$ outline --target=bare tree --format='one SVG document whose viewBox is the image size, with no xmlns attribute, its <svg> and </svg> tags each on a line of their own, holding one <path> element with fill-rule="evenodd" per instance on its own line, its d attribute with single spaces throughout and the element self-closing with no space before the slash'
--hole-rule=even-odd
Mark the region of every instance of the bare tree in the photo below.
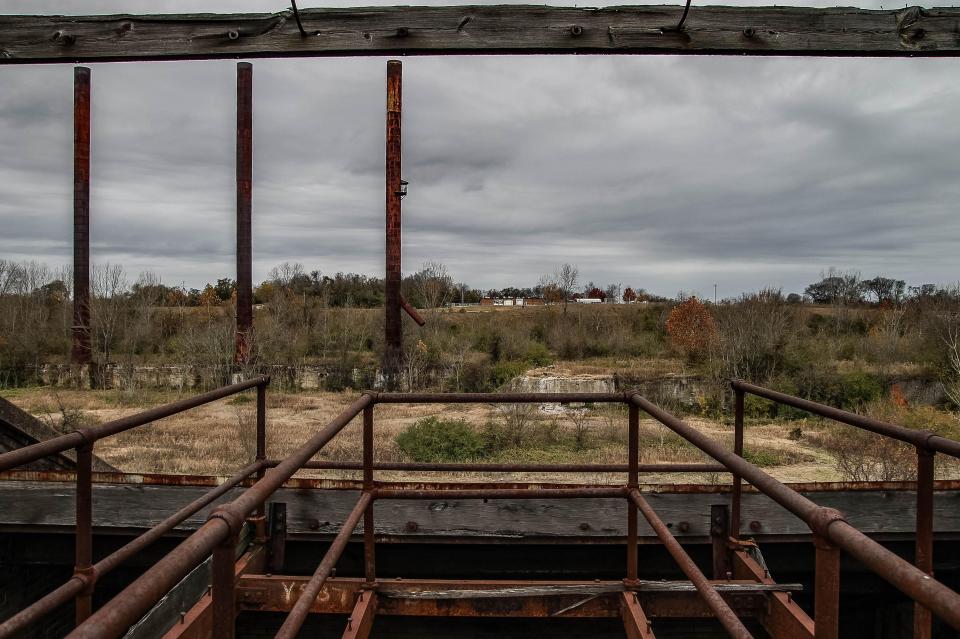
<svg viewBox="0 0 960 639">
<path fill-rule="evenodd" d="M 91 281 L 91 321 L 97 340 L 97 347 L 102 355 L 102 365 L 110 362 L 112 348 L 125 325 L 125 316 L 128 304 L 128 282 L 123 266 L 107 264 L 93 266 Z"/>
<path fill-rule="evenodd" d="M 577 287 L 579 279 L 579 271 L 577 266 L 567 263 L 563 263 L 557 270 L 554 275 L 554 282 L 562 295 L 564 312 L 566 314 L 568 302 Z"/>
<path fill-rule="evenodd" d="M 445 265 L 439 262 L 432 261 L 424 263 L 421 270 L 415 278 L 417 291 L 428 309 L 435 309 L 445 306 L 454 290 L 454 283 Z"/>
</svg>

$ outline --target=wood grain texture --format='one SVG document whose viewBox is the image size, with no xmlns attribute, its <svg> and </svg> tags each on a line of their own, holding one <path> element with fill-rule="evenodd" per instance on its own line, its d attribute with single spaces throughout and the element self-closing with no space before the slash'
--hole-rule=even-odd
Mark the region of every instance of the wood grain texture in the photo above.
<svg viewBox="0 0 960 639">
<path fill-rule="evenodd" d="M 492 499 L 484 500 L 381 501 L 376 504 L 376 533 L 398 537 L 439 539 L 463 536 L 493 541 L 532 538 L 583 538 L 596 541 L 626 537 L 626 501 L 614 499 L 575 499 L 529 500 Z M 148 528 L 210 489 L 202 486 L 166 486 L 135 484 L 94 484 L 94 525 L 99 527 Z M 915 494 L 912 490 L 840 491 L 805 492 L 814 502 L 844 511 L 849 522 L 868 534 L 912 533 L 915 523 Z M 73 526 L 74 489 L 73 482 L 0 481 L 0 526 Z M 359 491 L 282 488 L 273 499 L 287 504 L 288 532 L 292 535 L 334 535 L 356 502 Z M 711 505 L 729 503 L 728 493 L 644 492 L 644 496 L 678 537 L 707 539 Z M 743 493 L 743 529 L 746 536 L 808 535 L 807 525 L 760 493 Z M 960 532 L 960 490 L 937 490 L 934 499 L 934 529 L 937 534 Z M 187 520 L 181 528 L 190 531 L 204 522 L 212 505 Z M 642 537 L 654 537 L 643 521 L 638 529 Z M 239 494 L 239 488 L 227 493 L 221 501 L 231 500 Z"/>
<path fill-rule="evenodd" d="M 850 8 L 760 7 L 693 7 L 682 30 L 676 30 L 682 6 L 623 6 L 598 9 L 519 5 L 372 7 L 305 9 L 300 12 L 307 36 L 301 36 L 289 11 L 268 14 L 109 15 L 105 16 L 0 16 L 0 64 L 22 63 L 315 56 L 522 54 L 686 54 L 854 56 L 957 56 L 960 52 L 960 8 L 869 10 Z"/>
</svg>

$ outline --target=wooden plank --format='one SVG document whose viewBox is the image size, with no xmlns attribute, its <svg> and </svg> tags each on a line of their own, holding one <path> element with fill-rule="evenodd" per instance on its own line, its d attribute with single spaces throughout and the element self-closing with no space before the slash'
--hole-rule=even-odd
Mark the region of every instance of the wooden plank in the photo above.
<svg viewBox="0 0 960 639">
<path fill-rule="evenodd" d="M 804 610 L 792 600 L 788 593 L 778 592 L 768 593 L 769 601 L 768 607 L 764 614 L 760 616 L 760 622 L 772 637 L 780 639 L 813 639 L 815 634 L 814 622 Z M 743 550 L 737 550 L 733 555 L 734 578 L 739 579 L 753 579 L 759 583 L 774 584 L 773 577 Z"/>
<path fill-rule="evenodd" d="M 361 590 L 358 594 L 356 603 L 349 618 L 343 635 L 343 639 L 367 639 L 370 635 L 373 626 L 377 605 L 377 596 L 376 592 L 367 590 L 368 591 Z"/>
<path fill-rule="evenodd" d="M 623 592 L 620 598 L 620 608 L 626 634 L 629 639 L 655 639 L 650 622 L 644 612 L 635 594 L 631 593 Z"/>
<path fill-rule="evenodd" d="M 533 538 L 576 538 L 598 541 L 626 536 L 626 504 L 620 500 L 492 500 L 378 501 L 376 505 L 377 534 L 414 539 L 468 537 L 491 541 Z M 142 528 L 151 526 L 207 491 L 210 487 L 133 484 L 94 484 L 94 526 L 101 527 Z M 852 525 L 869 534 L 910 534 L 915 527 L 915 494 L 912 490 L 842 491 L 807 491 L 803 493 L 818 503 L 842 510 Z M 70 482 L 0 481 L 0 526 L 73 526 L 74 513 L 74 484 Z M 335 535 L 357 500 L 358 491 L 286 488 L 279 490 L 273 500 L 287 503 L 289 535 Z M 699 541 L 708 539 L 710 505 L 728 503 L 728 493 L 667 492 L 671 488 L 665 486 L 644 495 L 678 538 Z M 778 536 L 810 534 L 804 523 L 760 493 L 743 492 L 743 532 L 767 540 Z M 937 490 L 934 501 L 934 530 L 939 534 L 960 532 L 960 490 Z M 180 529 L 193 530 L 206 520 L 210 507 L 189 518 Z M 644 521 L 639 527 L 641 537 L 652 538 L 653 534 Z M 235 499 L 241 489 L 228 492 L 221 500 Z"/>
<path fill-rule="evenodd" d="M 301 36 L 290 11 L 255 14 L 109 15 L 91 16 L 0 16 L 0 64 L 305 56 L 460 55 L 465 54 L 697 54 L 855 56 L 958 56 L 960 41 L 956 33 L 959 8 L 876 10 L 845 8 L 693 6 L 682 30 L 676 30 L 683 6 L 631 6 L 588 8 L 517 5 L 445 6 L 364 7 L 304 9 L 300 13 L 307 36 Z"/>
</svg>

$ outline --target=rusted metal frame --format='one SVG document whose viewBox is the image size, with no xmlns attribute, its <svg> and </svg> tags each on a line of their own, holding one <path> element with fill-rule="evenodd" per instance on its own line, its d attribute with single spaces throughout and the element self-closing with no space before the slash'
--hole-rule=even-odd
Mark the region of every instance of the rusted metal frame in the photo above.
<svg viewBox="0 0 960 639">
<path fill-rule="evenodd" d="M 152 528 L 94 564 L 89 572 L 82 574 L 76 574 L 68 581 L 42 598 L 0 624 L 0 639 L 4 639 L 18 634 L 40 619 L 79 595 L 87 586 L 113 570 L 131 557 L 142 551 L 190 517 L 241 483 L 258 469 L 261 464 L 255 463 L 249 465 L 229 478 L 220 485 L 184 507 Z"/>
<path fill-rule="evenodd" d="M 388 392 L 376 394 L 376 403 L 427 404 L 481 403 L 490 404 L 543 403 L 621 403 L 627 401 L 627 396 L 623 393 L 576 393 L 572 392 L 558 393 L 392 393 Z"/>
<path fill-rule="evenodd" d="M 935 453 L 918 447 L 916 451 L 917 455 L 917 494 L 916 517 L 915 567 L 933 577 L 933 491 L 935 464 Z M 929 639 L 932 635 L 932 620 L 930 610 L 919 603 L 915 603 L 914 616 L 914 639 Z"/>
<path fill-rule="evenodd" d="M 839 625 L 840 565 L 840 551 L 828 540 L 816 534 L 814 535 L 815 555 L 814 618 L 816 639 L 838 639 L 839 633 Z"/>
<path fill-rule="evenodd" d="M 798 604 L 794 602 L 789 592 L 772 592 L 768 595 L 768 605 L 766 613 L 760 617 L 760 622 L 771 636 L 780 639 L 814 639 L 815 623 Z M 745 549 L 738 549 L 733 552 L 733 570 L 735 579 L 752 579 L 758 583 L 771 585 L 775 584 L 769 573 L 752 558 Z"/>
<path fill-rule="evenodd" d="M 342 636 L 345 639 L 367 639 L 370 635 L 373 625 L 377 607 L 377 593 L 372 590 L 361 590 L 357 596 L 357 600 L 352 612 L 348 618 L 346 628 Z"/>
<path fill-rule="evenodd" d="M 239 531 L 231 531 L 229 535 L 213 549 L 211 578 L 212 582 L 212 639 L 233 639 L 235 635 L 236 617 L 236 578 L 235 571 L 236 549 L 239 542 Z"/>
<path fill-rule="evenodd" d="M 626 489 L 621 486 L 606 486 L 608 487 L 568 488 L 535 488 L 507 489 L 488 488 L 484 489 L 444 489 L 424 490 L 408 488 L 397 489 L 377 488 L 374 492 L 375 499 L 414 500 L 457 499 L 547 499 L 620 498 L 626 497 Z"/>
<path fill-rule="evenodd" d="M 367 493 L 372 495 L 375 489 L 374 470 L 374 405 L 369 405 L 363 409 L 363 490 Z M 364 511 L 364 554 L 365 576 L 366 582 L 371 585 L 375 582 L 375 531 L 374 504 L 372 500 Z"/>
<path fill-rule="evenodd" d="M 514 464 L 488 463 L 430 463 L 408 462 L 374 462 L 373 466 L 374 470 L 426 472 L 507 472 L 580 473 L 628 473 L 629 464 L 534 464 L 520 463 Z M 637 473 L 708 473 L 727 472 L 727 468 L 720 464 L 638 464 Z M 363 462 L 327 460 L 314 460 L 304 465 L 303 469 L 314 469 L 363 470 Z M 267 467 L 276 466 L 280 460 L 267 460 Z"/>
<path fill-rule="evenodd" d="M 98 639 L 118 637 L 147 611 L 186 574 L 209 556 L 215 547 L 241 528 L 246 517 L 279 488 L 308 460 L 321 449 L 373 400 L 371 395 L 364 394 L 264 477 L 233 501 L 215 510 L 206 523 L 108 602 L 68 636 L 76 639 L 81 638 Z"/>
<path fill-rule="evenodd" d="M 639 488 L 639 409 L 631 404 L 628 408 L 628 470 L 627 489 L 635 489 Z M 638 531 L 637 508 L 629 499 L 627 505 L 627 565 L 626 578 L 628 583 L 634 583 L 638 578 Z"/>
<path fill-rule="evenodd" d="M 261 384 L 269 383 L 269 377 L 257 377 L 148 410 L 101 424 L 82 428 L 70 433 L 5 453 L 0 454 L 0 471 L 11 469 L 31 462 L 49 455 L 56 454 L 128 430 L 243 391 Z"/>
<path fill-rule="evenodd" d="M 628 496 L 638 508 L 666 549 L 681 570 L 694 585 L 704 600 L 726 631 L 733 637 L 741 639 L 748 639 L 753 637 L 723 598 L 720 596 L 656 513 L 643 497 L 638 489 L 631 489 Z"/>
<path fill-rule="evenodd" d="M 651 623 L 644 612 L 640 604 L 637 594 L 634 592 L 625 592 L 620 594 L 620 605 L 621 617 L 623 621 L 626 634 L 628 639 L 655 639 L 652 629 Z"/>
<path fill-rule="evenodd" d="M 73 315 L 71 359 L 73 364 L 81 366 L 91 363 L 90 283 L 90 267 L 89 230 L 90 215 L 89 204 L 90 182 L 90 119 L 91 79 L 90 68 L 76 67 L 74 71 L 74 164 L 73 277 Z"/>
<path fill-rule="evenodd" d="M 372 494 L 368 492 L 363 492 L 356 505 L 345 521 L 341 530 L 331 544 L 310 580 L 303 589 L 293 607 L 276 635 L 277 639 L 291 639 L 295 638 L 307 617 L 313 602 L 321 591 L 324 583 L 334 569 L 352 534 L 373 499 Z"/>
<path fill-rule="evenodd" d="M 77 448 L 77 466 L 75 503 L 76 509 L 75 532 L 75 559 L 74 576 L 83 583 L 83 589 L 75 596 L 75 618 L 78 625 L 87 619 L 92 612 L 92 598 L 95 585 L 95 574 L 92 564 L 92 471 L 93 443 L 87 443 Z"/>
<path fill-rule="evenodd" d="M 234 362 L 239 367 L 249 363 L 253 339 L 252 280 L 252 229 L 251 225 L 252 203 L 252 65 L 248 62 L 238 62 L 237 67 L 236 146 L 236 250 L 237 275 L 236 324 Z"/>
<path fill-rule="evenodd" d="M 744 426 L 744 391 L 735 387 L 734 410 L 734 453 L 742 458 L 743 454 Z M 731 515 L 731 538 L 740 539 L 741 521 L 742 478 L 734 473 L 732 478 Z"/>
<path fill-rule="evenodd" d="M 732 472 L 740 475 L 757 489 L 797 516 L 811 527 L 812 532 L 832 542 L 913 599 L 926 605 L 955 629 L 960 629 L 960 595 L 927 575 L 868 537 L 843 520 L 843 515 L 834 509 L 819 506 L 775 479 L 744 459 L 725 449 L 712 439 L 639 395 L 635 395 L 630 399 L 642 409 L 692 444 L 724 465 Z"/>
<path fill-rule="evenodd" d="M 939 436 L 929 431 L 915 430 L 892 424 L 765 388 L 734 379 L 731 383 L 732 387 L 775 402 L 780 403 L 865 430 L 911 444 L 919 448 L 943 453 L 960 459 L 960 442 Z"/>
<path fill-rule="evenodd" d="M 385 282 L 384 328 L 385 332 L 384 367 L 387 388 L 392 389 L 397 383 L 403 360 L 402 332 L 400 291 L 402 278 L 401 263 L 401 203 L 402 159 L 401 154 L 402 66 L 399 60 L 391 60 L 387 62 L 386 107 L 386 135 L 385 190 L 386 199 L 385 246 L 385 261 L 386 265 Z"/>
</svg>

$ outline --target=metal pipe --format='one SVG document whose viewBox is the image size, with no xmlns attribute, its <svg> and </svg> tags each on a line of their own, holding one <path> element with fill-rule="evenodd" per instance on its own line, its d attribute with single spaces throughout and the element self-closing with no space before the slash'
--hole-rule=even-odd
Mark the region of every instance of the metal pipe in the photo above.
<svg viewBox="0 0 960 639">
<path fill-rule="evenodd" d="M 401 294 L 400 299 L 400 304 L 403 310 L 420 326 L 424 326 L 426 322 L 416 309 L 408 303 L 406 299 Z"/>
<path fill-rule="evenodd" d="M 76 513 L 75 524 L 75 560 L 74 575 L 82 579 L 84 587 L 75 597 L 75 618 L 77 626 L 87 619 L 92 611 L 92 596 L 95 585 L 95 579 L 92 564 L 92 473 L 93 443 L 87 443 L 77 448 L 77 462 L 75 504 Z"/>
<path fill-rule="evenodd" d="M 783 404 L 888 437 L 909 443 L 917 447 L 943 453 L 960 459 L 960 442 L 938 436 L 931 432 L 910 429 L 821 404 L 761 387 L 739 380 L 734 380 L 730 383 L 733 387 L 766 399 Z"/>
<path fill-rule="evenodd" d="M 628 408 L 628 476 L 627 485 L 628 489 L 636 489 L 639 485 L 639 409 L 631 404 Z M 638 579 L 638 521 L 636 505 L 630 500 L 627 504 L 627 580 L 632 583 Z"/>
<path fill-rule="evenodd" d="M 73 314 L 71 359 L 74 365 L 82 366 L 91 363 L 89 227 L 90 157 L 90 115 L 91 81 L 90 68 L 76 67 L 74 71 L 74 174 L 73 283 Z"/>
<path fill-rule="evenodd" d="M 211 573 L 212 589 L 212 639 L 234 639 L 236 622 L 236 580 L 235 569 L 236 549 L 239 542 L 238 531 L 230 534 L 213 549 Z"/>
<path fill-rule="evenodd" d="M 535 472 L 552 473 L 626 473 L 630 470 L 628 464 L 539 464 L 455 463 L 385 462 L 374 462 L 373 466 L 374 470 L 424 472 L 518 472 L 531 473 Z M 638 473 L 707 473 L 728 472 L 726 467 L 721 464 L 638 464 Z M 302 467 L 308 469 L 363 470 L 362 462 L 327 460 L 311 460 Z M 266 460 L 266 467 L 277 466 L 281 460 Z"/>
<path fill-rule="evenodd" d="M 916 601 L 920 601 L 956 629 L 960 629 L 960 595 L 922 572 L 845 522 L 839 512 L 818 505 L 779 482 L 742 458 L 725 449 L 714 440 L 639 395 L 634 395 L 630 400 L 663 424 L 724 465 L 730 471 L 740 475 L 760 491 L 807 523 L 815 534 L 819 534 L 834 543 L 841 549 L 859 560 L 873 571 Z"/>
<path fill-rule="evenodd" d="M 237 65 L 236 178 L 236 243 L 237 276 L 236 327 L 234 363 L 242 366 L 249 362 L 252 344 L 253 321 L 252 300 L 252 229 L 251 225 L 252 203 L 252 64 L 240 61 Z"/>
<path fill-rule="evenodd" d="M 207 558 L 215 547 L 243 525 L 244 518 L 271 495 L 372 401 L 372 396 L 364 394 L 320 431 L 255 484 L 233 501 L 221 507 L 196 531 L 95 613 L 68 636 L 75 639 L 97 639 L 117 637 L 121 635 L 189 572 Z"/>
<path fill-rule="evenodd" d="M 748 639 L 752 636 L 733 611 L 713 587 L 701 571 L 670 532 L 654 510 L 643 497 L 639 490 L 635 488 L 629 491 L 630 500 L 637 506 L 668 552 L 681 570 L 694 585 L 708 607 L 731 636 L 737 638 Z"/>
<path fill-rule="evenodd" d="M 0 454 L 0 471 L 8 470 L 50 455 L 56 454 L 125 431 L 243 391 L 256 386 L 269 383 L 270 377 L 262 376 L 224 387 L 147 410 L 140 413 L 85 428 L 35 444 Z"/>
<path fill-rule="evenodd" d="M 405 488 L 401 489 L 377 489 L 374 494 L 376 499 L 424 500 L 457 499 L 544 499 L 570 498 L 574 499 L 591 498 L 625 498 L 625 487 L 614 486 L 600 487 L 498 489 L 442 489 L 422 490 Z"/>
<path fill-rule="evenodd" d="M 400 291 L 402 278 L 401 269 L 401 184 L 402 178 L 401 159 L 402 64 L 397 60 L 389 60 L 387 65 L 386 134 L 386 160 L 385 183 L 386 196 L 385 297 L 385 345 L 383 366 L 386 378 L 386 388 L 392 388 L 397 382 L 396 378 L 401 369 L 403 357 Z"/>
<path fill-rule="evenodd" d="M 354 530 L 368 507 L 372 502 L 372 495 L 368 492 L 364 492 L 353 509 L 311 578 L 304 587 L 297 600 L 275 637 L 279 639 L 291 639 L 295 638 L 307 617 L 313 604 L 330 574 L 344 550 Z"/>
<path fill-rule="evenodd" d="M 374 405 L 368 405 L 363 411 L 363 491 L 372 494 L 374 487 L 374 432 Z M 364 512 L 364 541 L 365 575 L 366 581 L 372 584 L 375 580 L 375 539 L 374 504 L 372 499 Z"/>
<path fill-rule="evenodd" d="M 815 639 L 837 639 L 839 630 L 840 562 L 840 552 L 832 543 L 815 533 L 814 537 L 815 551 L 815 572 L 814 605 Z"/>
<path fill-rule="evenodd" d="M 935 464 L 935 453 L 917 447 L 917 494 L 916 517 L 915 566 L 929 576 L 933 577 L 933 488 Z M 932 622 L 930 610 L 919 603 L 914 604 L 914 639 L 929 639 L 932 635 Z"/>
<path fill-rule="evenodd" d="M 256 410 L 256 460 L 259 465 L 257 472 L 257 480 L 263 479 L 266 467 L 266 385 L 259 385 L 257 389 Z M 257 520 L 257 540 L 260 544 L 266 541 L 266 520 L 265 503 L 261 502 L 254 513 Z"/>
<path fill-rule="evenodd" d="M 614 403 L 627 401 L 624 393 L 378 393 L 376 397 L 376 403 L 391 403 L 414 404 L 434 403 L 439 404 L 472 403 L 505 404 L 520 403 Z"/>
<path fill-rule="evenodd" d="M 733 481 L 731 501 L 731 538 L 740 539 L 741 521 L 742 479 L 738 474 L 733 474 Z M 735 404 L 734 453 L 738 456 L 743 457 L 744 423 L 744 391 L 735 388 Z"/>
</svg>

